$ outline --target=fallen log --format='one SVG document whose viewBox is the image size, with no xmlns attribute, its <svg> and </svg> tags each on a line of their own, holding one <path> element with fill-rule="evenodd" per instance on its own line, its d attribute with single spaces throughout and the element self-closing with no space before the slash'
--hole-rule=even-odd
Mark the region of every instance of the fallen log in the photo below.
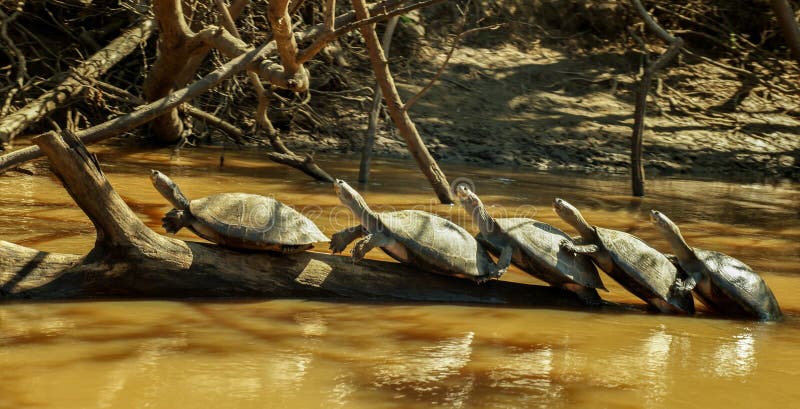
<svg viewBox="0 0 800 409">
<path fill-rule="evenodd" d="M 409 301 L 581 308 L 581 303 L 573 293 L 556 288 L 495 281 L 479 285 L 467 280 L 421 272 L 398 263 L 370 260 L 355 263 L 348 257 L 312 252 L 283 256 L 259 252 L 240 252 L 209 244 L 187 242 L 158 234 L 146 226 L 125 203 L 109 183 L 95 158 L 74 134 L 67 132 L 61 135 L 51 132 L 33 139 L 50 161 L 52 168 L 76 203 L 89 217 L 98 233 L 94 248 L 85 256 L 43 252 L 0 241 L 0 299 L 80 299 L 104 297 L 172 298 L 195 297 L 254 297 L 328 299 L 374 301 Z"/>
</svg>

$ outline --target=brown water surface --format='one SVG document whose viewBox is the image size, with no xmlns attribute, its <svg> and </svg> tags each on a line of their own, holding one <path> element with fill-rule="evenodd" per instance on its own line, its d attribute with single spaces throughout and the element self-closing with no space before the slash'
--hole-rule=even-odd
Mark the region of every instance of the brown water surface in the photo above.
<svg viewBox="0 0 800 409">
<path fill-rule="evenodd" d="M 450 166 L 445 169 L 450 178 L 469 177 L 493 214 L 535 217 L 575 234 L 549 210 L 553 197 L 563 197 L 579 207 L 591 223 L 633 233 L 665 252 L 668 247 L 647 220 L 648 210 L 658 208 L 678 223 L 691 245 L 721 251 L 737 257 L 758 271 L 772 288 L 787 317 L 780 323 L 762 323 L 722 319 L 704 311 L 692 318 L 645 314 L 626 314 L 466 306 L 357 304 L 294 300 L 198 301 L 118 301 L 3 304 L 0 308 L 0 408 L 334 408 L 424 408 L 433 407 L 484 408 L 551 408 L 796 407 L 800 396 L 800 187 L 792 183 L 746 184 L 671 179 L 649 180 L 646 200 L 629 199 L 625 179 L 546 174 Z M 151 188 L 147 170 L 153 166 L 173 177 L 190 198 L 235 191 L 272 195 L 311 216 L 328 235 L 355 222 L 326 185 L 315 183 L 294 171 L 265 161 L 259 154 L 227 151 L 224 168 L 218 166 L 220 150 L 194 150 L 171 162 L 163 152 L 134 152 L 106 149 L 98 155 L 110 182 L 147 224 L 161 233 L 159 218 L 171 207 Z M 50 251 L 84 253 L 94 244 L 93 227 L 52 176 L 0 175 L 0 239 Z M 438 213 L 476 231 L 460 208 L 435 204 L 431 189 L 410 162 L 376 162 L 372 184 L 363 189 L 367 201 L 377 209 L 418 208 Z M 352 182 L 358 164 L 346 158 L 322 163 L 333 174 Z M 611 292 L 602 294 L 606 300 L 641 303 L 607 277 L 603 277 Z M 539 283 L 521 272 L 511 270 L 504 279 Z M 183 230 L 177 237 L 199 240 Z M 387 258 L 376 250 L 369 257 Z"/>
</svg>

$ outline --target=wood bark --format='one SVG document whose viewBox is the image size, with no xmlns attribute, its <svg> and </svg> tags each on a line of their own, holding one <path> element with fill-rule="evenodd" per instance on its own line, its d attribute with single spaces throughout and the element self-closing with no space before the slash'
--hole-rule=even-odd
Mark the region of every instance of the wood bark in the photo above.
<svg viewBox="0 0 800 409">
<path fill-rule="evenodd" d="M 441 203 L 446 204 L 454 203 L 454 199 L 448 182 L 444 174 L 428 151 L 407 111 L 403 110 L 403 102 L 398 93 L 385 56 L 374 29 L 374 24 L 368 24 L 359 28 L 367 46 L 376 79 L 382 90 L 384 98 L 387 104 L 387 108 L 398 130 L 405 140 L 408 148 L 413 157 L 433 188 Z M 369 19 L 369 13 L 363 0 L 352 0 L 356 16 L 360 21 Z"/>
<path fill-rule="evenodd" d="M 283 69 L 283 73 L 286 79 L 286 84 L 289 89 L 295 92 L 303 92 L 308 90 L 309 82 L 309 76 L 303 65 L 297 61 L 298 48 L 292 28 L 291 17 L 288 10 L 289 0 L 271 0 L 269 3 L 268 14 L 268 18 L 277 47 Z"/>
<path fill-rule="evenodd" d="M 157 234 L 141 222 L 110 185 L 95 158 L 74 135 L 67 133 L 61 135 L 51 132 L 38 137 L 33 141 L 46 153 L 54 171 L 77 204 L 88 216 L 97 230 L 96 246 L 85 256 L 41 252 L 0 240 L 0 299 L 80 299 L 104 297 L 172 298 L 191 297 L 248 297 L 338 299 L 370 301 L 411 301 L 581 308 L 581 304 L 573 293 L 556 288 L 495 281 L 479 285 L 468 280 L 420 272 L 398 263 L 369 260 L 355 263 L 348 257 L 312 252 L 283 256 L 262 252 L 238 252 L 213 245 L 182 241 Z"/>
<path fill-rule="evenodd" d="M 61 106 L 65 101 L 81 92 L 87 83 L 101 75 L 134 50 L 143 42 L 147 40 L 154 30 L 155 24 L 153 20 L 145 20 L 121 35 L 73 69 L 66 78 L 59 85 L 43 94 L 17 111 L 0 119 L 0 141 L 9 141 L 33 123 L 43 118 Z"/>
<path fill-rule="evenodd" d="M 771 4 L 784 38 L 792 54 L 797 61 L 800 62 L 800 27 L 799 27 L 793 10 L 788 0 L 771 0 Z"/>
<path fill-rule="evenodd" d="M 380 114 L 382 105 L 383 95 L 379 84 L 376 83 L 374 87 L 372 103 L 368 119 L 368 126 L 362 149 L 362 153 L 359 170 L 358 183 L 368 183 L 369 179 L 371 162 Z M 386 24 L 385 30 L 382 39 L 382 45 L 385 57 L 388 58 L 393 34 L 400 16 L 393 16 Z"/>
<path fill-rule="evenodd" d="M 670 45 L 668 50 L 646 68 L 640 81 L 637 93 L 634 116 L 634 122 L 631 139 L 631 183 L 633 196 L 640 197 L 645 196 L 645 178 L 643 156 L 643 138 L 647 96 L 655 74 L 674 58 L 679 53 L 683 43 L 682 39 L 674 36 L 658 25 L 639 0 L 631 0 L 632 5 L 643 20 L 646 26 L 652 31 L 663 41 Z"/>
<path fill-rule="evenodd" d="M 180 87 L 181 79 L 186 77 L 185 71 L 188 67 L 199 66 L 199 59 L 204 58 L 208 51 L 208 45 L 199 40 L 186 22 L 180 0 L 154 0 L 152 7 L 159 26 L 158 56 L 151 68 L 143 85 L 143 97 L 149 102 L 161 99 Z M 151 133 L 158 140 L 165 143 L 174 143 L 181 139 L 183 135 L 184 125 L 177 109 L 170 109 L 162 115 L 154 118 L 150 124 Z"/>
</svg>

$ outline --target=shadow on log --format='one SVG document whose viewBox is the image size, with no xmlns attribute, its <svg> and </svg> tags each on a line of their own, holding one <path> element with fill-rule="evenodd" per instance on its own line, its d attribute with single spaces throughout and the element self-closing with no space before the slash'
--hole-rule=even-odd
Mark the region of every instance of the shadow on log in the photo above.
<svg viewBox="0 0 800 409">
<path fill-rule="evenodd" d="M 98 232 L 95 247 L 85 256 L 42 252 L 0 240 L 0 298 L 7 300 L 20 299 L 80 299 L 106 297 L 171 298 L 196 297 L 250 297 L 327 299 L 373 301 L 412 301 L 466 304 L 495 304 L 513 306 L 542 306 L 562 308 L 582 308 L 581 304 L 573 293 L 556 288 L 495 281 L 477 285 L 471 281 L 421 272 L 397 263 L 371 260 L 355 263 L 348 257 L 312 252 L 283 256 L 260 252 L 239 252 L 214 245 L 183 241 L 160 235 L 143 224 L 109 184 L 96 160 L 74 134 L 66 133 L 62 135 L 51 132 L 36 138 L 35 142 L 49 158 L 53 169 L 75 201 L 91 220 Z M 608 306 L 603 309 L 622 310 L 630 307 Z"/>
</svg>

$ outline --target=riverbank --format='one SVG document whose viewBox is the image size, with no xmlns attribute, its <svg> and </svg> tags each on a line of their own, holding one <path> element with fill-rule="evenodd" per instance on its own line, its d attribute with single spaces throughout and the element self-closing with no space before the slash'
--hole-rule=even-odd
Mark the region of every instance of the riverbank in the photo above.
<svg viewBox="0 0 800 409">
<path fill-rule="evenodd" d="M 409 111 L 432 154 L 441 162 L 460 162 L 484 166 L 528 167 L 540 170 L 566 170 L 590 173 L 628 174 L 634 93 L 639 58 L 614 49 L 575 52 L 566 46 L 538 44 L 524 51 L 509 43 L 489 48 L 463 46 L 456 51 L 438 83 Z M 703 62 L 676 65 L 664 72 L 662 84 L 649 101 L 644 142 L 646 170 L 650 175 L 673 174 L 696 177 L 764 179 L 777 178 L 800 180 L 800 115 L 796 101 L 759 84 L 744 92 L 742 81 L 725 70 Z M 314 109 L 323 114 L 329 125 L 319 133 L 295 134 L 287 141 L 299 150 L 359 154 L 368 119 L 359 104 L 327 97 L 324 105 L 313 105 Z M 398 85 L 406 99 L 425 86 L 434 73 L 446 52 L 445 44 L 420 50 L 421 58 L 392 62 Z M 404 143 L 386 116 L 380 126 L 374 152 L 378 157 L 409 157 Z"/>
</svg>

